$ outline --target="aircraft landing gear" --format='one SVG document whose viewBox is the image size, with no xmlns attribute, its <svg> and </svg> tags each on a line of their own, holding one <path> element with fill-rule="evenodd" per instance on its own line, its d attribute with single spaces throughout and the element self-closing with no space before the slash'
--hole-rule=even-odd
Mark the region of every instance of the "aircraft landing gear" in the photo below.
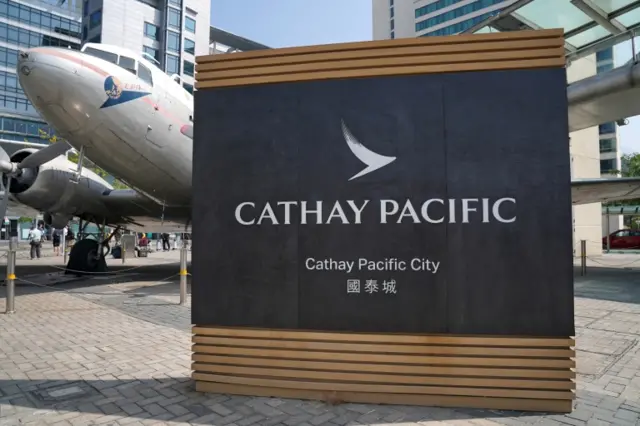
<svg viewBox="0 0 640 426">
<path fill-rule="evenodd" d="M 67 264 L 65 274 L 70 274 L 80 276 L 87 274 L 104 273 L 108 272 L 108 269 L 105 258 L 110 253 L 110 247 L 109 243 L 111 239 L 120 228 L 116 228 L 108 238 L 104 239 L 104 225 L 98 225 L 100 231 L 99 238 L 101 241 L 91 238 L 81 238 L 84 234 L 84 228 L 80 222 L 78 235 L 79 241 L 72 246 L 69 256 L 69 260 Z"/>
</svg>

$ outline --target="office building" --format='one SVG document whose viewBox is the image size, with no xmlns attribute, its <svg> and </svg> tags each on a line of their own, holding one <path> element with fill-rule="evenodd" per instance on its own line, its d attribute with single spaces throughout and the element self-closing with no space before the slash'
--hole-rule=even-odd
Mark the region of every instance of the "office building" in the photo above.
<svg viewBox="0 0 640 426">
<path fill-rule="evenodd" d="M 16 72 L 17 57 L 19 50 L 38 46 L 58 46 L 79 49 L 81 41 L 81 6 L 72 1 L 66 2 L 58 7 L 52 2 L 29 0 L 0 0 L 0 146 L 10 154 L 27 146 L 40 146 L 54 135 L 54 131 L 41 118 L 24 94 L 19 84 Z"/>
<path fill-rule="evenodd" d="M 451 35 L 457 34 L 479 23 L 507 6 L 513 4 L 517 0 L 419 0 L 415 1 L 399 0 L 373 0 L 373 40 L 413 37 Z"/>
<path fill-rule="evenodd" d="M 82 41 L 111 44 L 121 46 L 136 52 L 145 53 L 148 58 L 152 58 L 162 70 L 171 75 L 178 74 L 183 85 L 188 91 L 193 92 L 195 69 L 195 56 L 209 54 L 210 0 L 83 0 L 82 33 Z"/>
<path fill-rule="evenodd" d="M 55 136 L 55 132 L 40 116 L 27 99 L 19 84 L 16 71 L 18 54 L 21 49 L 40 46 L 55 46 L 79 49 L 81 41 L 81 5 L 75 1 L 68 1 L 59 5 L 55 2 L 49 2 L 34 0 L 0 0 L 0 146 L 10 155 L 16 151 L 29 146 L 39 148 Z M 9 211 L 8 216 L 10 223 L 2 227 L 0 238 L 7 238 L 11 229 L 15 230 L 19 228 L 17 215 Z"/>
<path fill-rule="evenodd" d="M 210 28 L 209 47 L 209 54 L 223 54 L 237 52 L 257 50 L 270 49 L 270 47 L 254 41 L 245 38 L 213 26 Z"/>
</svg>

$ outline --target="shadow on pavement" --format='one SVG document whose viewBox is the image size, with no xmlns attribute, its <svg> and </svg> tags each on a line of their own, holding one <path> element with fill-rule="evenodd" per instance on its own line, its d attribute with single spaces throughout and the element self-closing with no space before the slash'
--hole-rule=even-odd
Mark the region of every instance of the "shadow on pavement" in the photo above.
<svg viewBox="0 0 640 426">
<path fill-rule="evenodd" d="M 190 377 L 170 377 L 157 379 L 123 380 L 0 380 L 0 403 L 6 402 L 17 410 L 7 416 L 30 416 L 21 421 L 26 424 L 39 418 L 48 424 L 47 416 L 55 417 L 61 411 L 97 415 L 110 415 L 137 419 L 172 420 L 190 413 L 198 417 L 212 416 L 206 424 L 215 424 L 216 418 L 233 421 L 229 417 L 234 416 L 236 420 L 257 415 L 265 417 L 261 424 L 271 417 L 274 424 L 297 418 L 292 407 L 300 407 L 298 417 L 314 406 L 317 416 L 321 411 L 335 413 L 348 423 L 363 416 L 362 408 L 366 408 L 367 414 L 378 412 L 380 419 L 394 412 L 403 414 L 402 418 L 397 417 L 393 423 L 405 421 L 435 420 L 505 418 L 517 418 L 525 421 L 529 418 L 543 416 L 564 417 L 553 413 L 544 413 L 456 408 L 439 410 L 433 407 L 360 404 L 343 403 L 335 405 L 326 402 L 262 397 L 248 397 L 201 393 L 195 391 L 194 383 Z M 365 424 L 378 424 L 376 420 Z M 288 409 L 280 406 L 287 403 Z M 605 397 L 597 394 L 596 399 Z"/>
<path fill-rule="evenodd" d="M 580 297 L 599 300 L 639 304 L 640 302 L 640 270 L 634 269 L 626 269 L 618 267 L 588 267 L 586 275 L 580 276 L 580 267 L 574 267 L 574 293 L 576 297 Z"/>
</svg>

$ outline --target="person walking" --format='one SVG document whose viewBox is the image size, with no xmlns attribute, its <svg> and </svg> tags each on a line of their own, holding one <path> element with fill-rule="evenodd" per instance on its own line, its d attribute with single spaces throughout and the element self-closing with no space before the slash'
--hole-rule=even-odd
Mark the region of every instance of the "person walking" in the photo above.
<svg viewBox="0 0 640 426">
<path fill-rule="evenodd" d="M 52 234 L 52 239 L 54 252 L 54 256 L 58 256 L 61 254 L 60 243 L 61 245 L 61 240 L 63 236 L 63 229 L 55 229 Z"/>
<path fill-rule="evenodd" d="M 42 231 L 34 226 L 32 226 L 29 232 L 28 236 L 28 240 L 30 244 L 30 257 L 32 261 L 36 257 L 40 260 L 41 255 Z"/>
</svg>

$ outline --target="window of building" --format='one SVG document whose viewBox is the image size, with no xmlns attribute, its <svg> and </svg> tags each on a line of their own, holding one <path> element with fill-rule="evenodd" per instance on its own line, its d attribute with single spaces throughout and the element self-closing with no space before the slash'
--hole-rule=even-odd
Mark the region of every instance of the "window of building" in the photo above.
<svg viewBox="0 0 640 426">
<path fill-rule="evenodd" d="M 180 29 L 181 27 L 181 19 L 180 12 L 174 9 L 170 8 L 168 10 L 168 26 L 173 28 Z"/>
<path fill-rule="evenodd" d="M 166 63 L 165 65 L 166 73 L 170 75 L 175 74 L 179 74 L 179 57 L 178 57 L 174 55 L 166 55 Z"/>
<path fill-rule="evenodd" d="M 185 75 L 190 76 L 194 76 L 194 64 L 191 62 L 185 60 L 184 62 L 183 60 L 183 71 Z"/>
<path fill-rule="evenodd" d="M 89 22 L 89 29 L 93 29 L 101 25 L 102 19 L 102 12 L 103 11 L 99 10 L 90 15 Z"/>
<path fill-rule="evenodd" d="M 88 35 L 88 31 L 87 26 L 83 26 L 83 30 L 82 37 L 83 40 L 87 39 Z"/>
<path fill-rule="evenodd" d="M 0 0 L 0 16 L 24 24 L 41 28 L 46 30 L 58 32 L 80 38 L 81 28 L 81 23 L 77 21 L 63 17 L 22 4 L 16 2 L 4 0 Z M 86 17 L 87 12 L 83 5 L 83 11 Z"/>
<path fill-rule="evenodd" d="M 391 31 L 390 37 L 391 39 L 395 39 L 395 36 L 394 31 Z"/>
<path fill-rule="evenodd" d="M 611 122 L 607 123 L 606 123 L 599 125 L 599 134 L 604 134 L 615 133 L 616 129 L 616 127 L 615 123 Z"/>
<path fill-rule="evenodd" d="M 392 18 L 393 20 L 394 16 L 394 9 L 392 6 L 390 9 L 390 18 Z"/>
<path fill-rule="evenodd" d="M 390 29 L 393 31 L 395 28 L 394 22 L 393 18 L 390 22 Z"/>
<path fill-rule="evenodd" d="M 160 61 L 159 50 L 157 49 L 146 46 L 143 46 L 143 51 L 152 57 L 159 62 Z"/>
<path fill-rule="evenodd" d="M 119 58 L 118 65 L 123 68 L 129 71 L 135 75 L 136 73 L 136 61 L 132 58 L 131 58 L 124 56 L 120 56 Z"/>
<path fill-rule="evenodd" d="M 141 79 L 147 83 L 151 86 L 153 86 L 153 81 L 152 74 L 149 68 L 148 68 L 144 65 L 142 63 L 138 63 L 138 75 L 140 79 Z"/>
<path fill-rule="evenodd" d="M 600 160 L 600 172 L 603 173 L 609 173 L 616 170 L 616 159 L 607 159 L 605 160 Z"/>
<path fill-rule="evenodd" d="M 83 16 L 88 16 L 89 8 L 89 2 L 88 0 L 84 0 L 83 3 Z"/>
<path fill-rule="evenodd" d="M 193 94 L 194 88 L 194 86 L 190 84 L 186 83 L 183 83 L 183 87 L 190 93 Z"/>
<path fill-rule="evenodd" d="M 97 57 L 104 60 L 112 63 L 117 65 L 118 55 L 91 47 L 86 47 L 83 52 L 92 56 Z"/>
<path fill-rule="evenodd" d="M 197 32 L 196 31 L 196 22 L 193 18 L 189 17 L 185 17 L 185 28 L 189 31 L 193 33 Z"/>
<path fill-rule="evenodd" d="M 179 7 L 183 6 L 182 5 L 182 1 L 180 0 L 169 0 L 169 4 Z"/>
<path fill-rule="evenodd" d="M 185 38 L 184 41 L 184 51 L 193 55 L 195 54 L 195 42 L 189 39 Z"/>
<path fill-rule="evenodd" d="M 144 35 L 154 40 L 159 40 L 159 36 L 160 32 L 158 27 L 155 25 L 145 21 L 144 26 Z"/>
<path fill-rule="evenodd" d="M 596 60 L 599 61 L 609 60 L 613 60 L 613 51 L 612 47 L 607 49 L 596 52 Z"/>
<path fill-rule="evenodd" d="M 167 50 L 169 51 L 176 52 L 176 53 L 180 52 L 180 34 L 172 31 L 168 31 L 167 38 Z"/>
<path fill-rule="evenodd" d="M 600 152 L 602 153 L 611 152 L 615 152 L 616 150 L 616 139 L 612 138 L 607 138 L 609 139 L 601 139 L 599 142 L 600 148 Z"/>
</svg>

